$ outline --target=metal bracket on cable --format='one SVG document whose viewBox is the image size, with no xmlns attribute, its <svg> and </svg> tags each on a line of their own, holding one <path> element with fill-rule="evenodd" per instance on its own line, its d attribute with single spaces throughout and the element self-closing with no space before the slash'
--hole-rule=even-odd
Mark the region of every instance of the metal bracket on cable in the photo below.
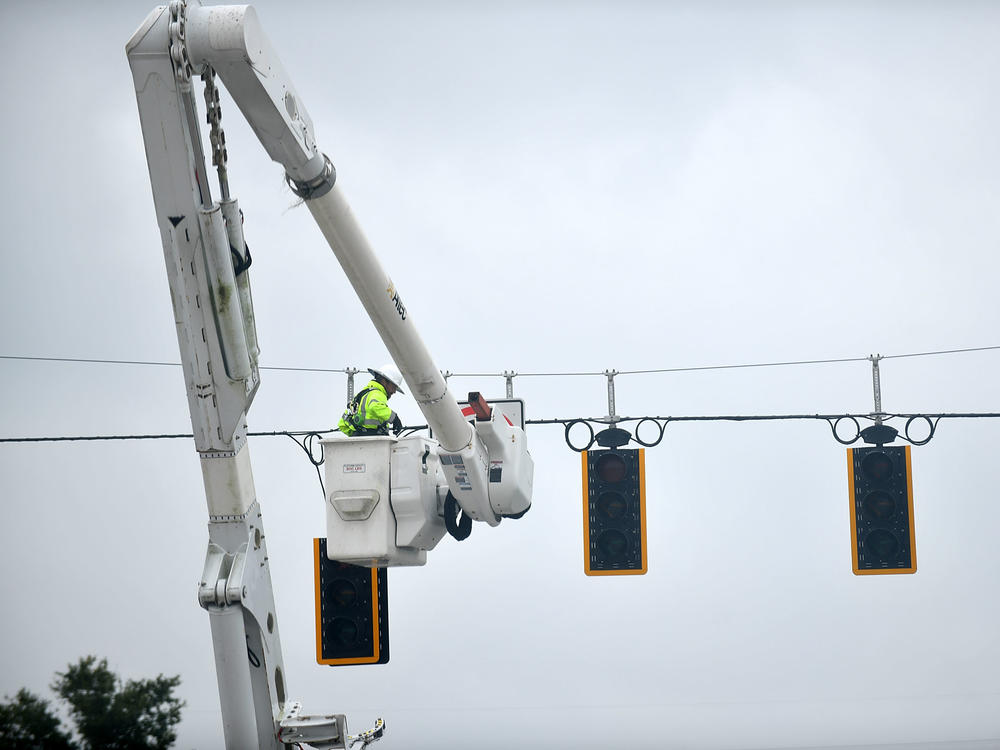
<svg viewBox="0 0 1000 750">
<path fill-rule="evenodd" d="M 506 381 L 506 398 L 511 399 L 513 398 L 513 378 L 517 376 L 517 372 L 505 370 L 502 374 Z"/>
<path fill-rule="evenodd" d="M 868 359 L 872 362 L 873 374 L 874 411 L 872 415 L 875 424 L 860 431 L 861 438 L 867 443 L 880 446 L 894 441 L 898 435 L 898 430 L 882 423 L 885 415 L 882 411 L 880 381 L 879 362 L 882 358 L 879 354 L 869 355 Z"/>
<path fill-rule="evenodd" d="M 619 448 L 626 445 L 633 439 L 631 433 L 616 426 L 620 421 L 616 414 L 614 378 L 619 373 L 613 369 L 603 371 L 608 381 L 608 415 L 606 421 L 610 426 L 593 436 L 594 441 L 606 448 Z M 567 427 L 567 442 L 569 442 Z"/>
<path fill-rule="evenodd" d="M 355 387 L 354 376 L 361 370 L 351 367 L 346 367 L 345 371 L 348 377 L 347 392 L 347 403 L 350 404 L 353 400 L 355 392 Z"/>
<path fill-rule="evenodd" d="M 876 425 L 881 425 L 883 417 L 881 406 L 879 362 L 882 355 L 874 354 L 876 355 L 869 355 L 868 359 L 872 362 L 873 374 L 874 405 L 875 411 L 873 415 Z"/>
<path fill-rule="evenodd" d="M 604 373 L 607 377 L 608 383 L 608 422 L 613 428 L 618 421 L 615 410 L 615 394 L 614 377 L 618 374 L 616 370 L 612 369 L 610 370 L 605 370 Z"/>
</svg>

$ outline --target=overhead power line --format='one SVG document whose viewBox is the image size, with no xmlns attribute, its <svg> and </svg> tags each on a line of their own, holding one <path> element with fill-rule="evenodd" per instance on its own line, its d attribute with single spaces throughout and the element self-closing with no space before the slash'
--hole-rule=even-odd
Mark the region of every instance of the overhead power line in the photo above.
<svg viewBox="0 0 1000 750">
<path fill-rule="evenodd" d="M 28 361 L 39 361 L 73 363 L 116 364 L 159 366 L 180 366 L 180 363 L 170 362 L 140 361 L 79 358 L 53 357 L 29 356 L 0 355 L 0 359 Z"/>
<path fill-rule="evenodd" d="M 1000 349 L 998 346 L 989 346 L 987 347 L 982 347 L 926 352 L 906 354 L 890 355 L 881 355 L 881 359 L 887 359 L 913 357 L 960 353 L 989 350 Z"/>
<path fill-rule="evenodd" d="M 75 436 L 57 436 L 0 438 L 0 443 L 70 442 L 77 441 L 116 441 L 139 440 L 180 439 L 190 439 L 194 437 L 193 433 L 180 434 L 176 433 L 161 433 L 157 434 L 95 435 Z M 291 437 L 304 436 L 334 432 L 334 428 L 320 430 L 247 432 L 247 437 L 270 437 L 274 436 Z"/>
<path fill-rule="evenodd" d="M 854 414 L 818 414 L 754 415 L 736 415 L 620 416 L 614 418 L 606 417 L 541 418 L 524 420 L 526 425 L 571 425 L 575 423 L 590 422 L 597 424 L 615 424 L 650 421 L 666 424 L 681 422 L 712 421 L 768 421 L 819 420 L 831 422 L 838 420 L 873 420 L 876 416 L 886 419 L 926 420 L 984 418 L 1000 418 L 1000 412 L 948 412 L 944 413 Z M 146 440 L 194 438 L 193 434 L 160 433 L 153 434 L 15 437 L 0 438 L 0 443 L 31 443 L 54 442 Z M 283 430 L 248 432 L 247 437 L 304 437 L 317 436 L 337 432 L 335 427 L 313 430 Z M 427 429 L 429 425 L 408 425 L 403 428 L 406 433 Z"/>
<path fill-rule="evenodd" d="M 712 370 L 790 366 L 870 361 L 870 356 L 860 357 L 836 358 L 735 364 L 628 370 L 618 370 L 612 372 L 617 375 L 650 374 Z M 566 376 L 604 376 L 609 373 L 605 371 L 592 371 L 590 372 L 533 372 L 491 373 L 448 373 L 452 377 L 504 377 L 508 375 L 514 375 L 518 377 Z M 879 355 L 880 359 L 917 357 L 994 350 L 1000 349 L 1000 346 L 978 347 L 892 355 Z"/>
<path fill-rule="evenodd" d="M 28 356 L 0 355 L 0 359 L 28 361 L 38 361 L 72 363 L 109 364 L 120 365 L 137 365 L 160 366 L 181 367 L 181 363 L 173 362 L 101 359 L 87 358 L 46 357 Z M 334 373 L 347 373 L 346 369 L 313 368 L 299 367 L 262 366 L 258 369 L 265 370 L 300 371 Z"/>
<path fill-rule="evenodd" d="M 748 421 L 822 419 L 832 423 L 836 420 L 877 419 L 901 417 L 909 420 L 908 424 L 915 419 L 938 420 L 945 418 L 999 418 L 999 413 L 898 414 L 892 415 L 881 413 L 878 403 L 878 388 L 876 376 L 876 413 L 867 414 L 821 415 L 732 415 L 629 417 L 614 416 L 612 379 L 619 375 L 663 373 L 762 367 L 770 367 L 872 361 L 877 370 L 877 360 L 885 359 L 932 356 L 984 351 L 1000 349 L 1000 345 L 889 355 L 874 355 L 867 357 L 836 358 L 758 363 L 617 371 L 611 370 L 600 372 L 537 372 L 519 373 L 512 371 L 497 373 L 444 373 L 446 377 L 504 377 L 508 379 L 508 392 L 512 377 L 551 376 L 607 376 L 609 380 L 609 417 L 578 417 L 567 419 L 546 419 L 528 420 L 526 424 L 542 425 L 587 422 L 615 424 L 628 421 L 668 423 L 687 421 Z M 182 434 L 102 435 L 20 437 L 0 438 L 0 443 L 148 440 L 194 438 L 191 433 Z M 35 361 L 166 366 L 181 366 L 176 363 L 143 361 L 0 355 L 0 359 Z M 334 429 L 324 430 L 253 432 L 247 436 L 285 436 L 294 439 L 298 436 L 306 436 L 309 440 Z M 353 374 L 358 370 L 345 368 L 339 369 L 285 367 L 263 367 L 259 369 Z M 427 428 L 422 425 L 406 427 L 408 432 Z"/>
<path fill-rule="evenodd" d="M 822 364 L 862 361 L 867 361 L 868 357 L 856 357 L 852 358 L 844 358 L 758 363 L 750 363 L 726 365 L 695 366 L 687 367 L 614 371 L 616 375 L 651 374 L 697 371 L 769 367 Z M 518 377 L 527 376 L 563 376 L 586 375 L 606 375 L 607 373 L 603 372 L 569 373 L 517 373 Z"/>
<path fill-rule="evenodd" d="M 649 374 L 751 368 L 813 365 L 868 361 L 870 357 L 833 358 L 696 366 L 611 371 L 618 375 Z M 0 359 L 11 360 L 126 365 L 170 366 L 179 367 L 181 363 L 169 362 L 83 358 L 0 355 Z M 573 371 L 539 372 L 504 371 L 488 373 L 458 373 L 446 372 L 447 377 L 549 377 L 602 376 L 607 375 L 607 371 Z M 1000 349 L 1000 345 L 897 354 L 878 355 L 880 359 L 910 358 L 987 351 Z M 349 373 L 348 368 L 292 367 L 287 366 L 260 366 L 259 370 L 329 373 Z"/>
</svg>

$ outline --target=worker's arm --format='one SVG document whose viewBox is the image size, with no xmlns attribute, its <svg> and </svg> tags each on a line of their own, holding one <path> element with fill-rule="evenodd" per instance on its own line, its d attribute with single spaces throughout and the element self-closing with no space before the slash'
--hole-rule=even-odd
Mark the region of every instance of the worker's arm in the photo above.
<svg viewBox="0 0 1000 750">
<path fill-rule="evenodd" d="M 374 392 L 368 396 L 368 403 L 366 409 L 366 427 L 370 425 L 371 420 L 378 419 L 378 426 L 389 423 L 398 418 L 394 411 L 390 408 L 381 393 Z"/>
<path fill-rule="evenodd" d="M 370 398 L 366 414 L 366 427 L 380 427 L 383 425 L 391 425 L 395 434 L 399 434 L 402 430 L 403 426 L 402 422 L 398 414 L 388 406 L 387 402 L 383 400 L 381 393 L 375 391 Z M 374 425 L 372 423 L 374 419 L 378 419 L 378 423 Z"/>
</svg>

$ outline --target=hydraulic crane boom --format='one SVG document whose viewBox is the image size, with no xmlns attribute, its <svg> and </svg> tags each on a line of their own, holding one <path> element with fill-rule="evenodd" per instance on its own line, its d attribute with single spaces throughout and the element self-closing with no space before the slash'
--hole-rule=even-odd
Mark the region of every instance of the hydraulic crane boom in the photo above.
<svg viewBox="0 0 1000 750">
<path fill-rule="evenodd" d="M 463 456 L 467 481 L 459 482 L 446 470 L 449 487 L 468 516 L 492 525 L 498 524 L 502 515 L 517 514 L 527 509 L 530 487 L 512 508 L 490 501 L 487 452 L 472 426 L 466 422 L 439 369 L 435 366 L 400 297 L 399 291 L 376 257 L 351 212 L 336 182 L 336 170 L 315 144 L 310 117 L 261 30 L 255 14 L 250 6 L 220 6 L 190 10 L 188 46 L 192 66 L 212 65 L 248 119 L 269 155 L 284 167 L 290 186 L 305 202 L 343 268 L 443 450 Z"/>
<path fill-rule="evenodd" d="M 364 238 L 336 182 L 336 172 L 329 158 L 317 147 L 311 119 L 249 5 L 202 6 L 198 0 L 173 0 L 152 11 L 125 47 L 134 80 L 158 226 L 164 252 L 197 451 L 200 455 L 209 514 L 209 543 L 198 599 L 210 615 L 227 748 L 271 747 L 304 740 L 317 747 L 344 747 L 347 739 L 344 717 L 299 717 L 297 704 L 287 701 L 273 595 L 259 502 L 255 491 L 246 441 L 246 416 L 259 384 L 258 350 L 249 280 L 250 257 L 243 236 L 240 209 L 229 188 L 226 150 L 214 80 L 217 73 L 271 158 L 282 166 L 291 189 L 303 199 L 337 257 L 437 439 L 420 438 L 424 475 L 431 449 L 448 491 L 469 518 L 495 526 L 505 517 L 521 516 L 530 506 L 533 466 L 522 429 L 496 417 L 478 415 L 475 426 L 467 422 L 416 330 L 397 289 Z M 441 538 L 426 530 L 443 487 L 430 482 L 430 495 L 405 509 L 402 501 L 392 507 L 397 519 L 385 515 L 402 553 L 382 559 L 379 564 L 413 564 Z M 192 78 L 197 74 L 204 81 L 211 159 L 218 176 L 219 200 L 213 200 Z M 408 514 L 414 530 L 406 542 L 398 539 Z M 329 520 L 337 488 L 327 497 Z M 360 529 L 351 521 L 335 526 L 327 528 Z"/>
</svg>

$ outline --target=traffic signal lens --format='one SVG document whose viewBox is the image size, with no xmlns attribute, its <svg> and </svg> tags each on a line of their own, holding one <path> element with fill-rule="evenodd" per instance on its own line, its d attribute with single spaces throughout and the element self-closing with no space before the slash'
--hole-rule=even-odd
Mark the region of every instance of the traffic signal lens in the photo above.
<svg viewBox="0 0 1000 750">
<path fill-rule="evenodd" d="M 352 620 L 338 616 L 331 621 L 328 632 L 330 637 L 342 646 L 352 646 L 358 639 L 359 632 L 357 624 Z"/>
<path fill-rule="evenodd" d="M 877 490 L 868 494 L 863 501 L 865 512 L 869 514 L 874 518 L 880 520 L 887 520 L 894 514 L 896 507 L 895 501 L 886 491 Z"/>
<path fill-rule="evenodd" d="M 623 533 L 615 528 L 602 532 L 598 538 L 598 546 L 600 550 L 607 559 L 611 561 L 618 561 L 624 559 L 627 555 L 629 546 L 628 541 Z"/>
<path fill-rule="evenodd" d="M 618 493 L 604 493 L 599 497 L 597 506 L 599 511 L 605 518 L 612 519 L 618 519 L 623 517 L 627 510 L 627 504 L 624 498 Z"/>
<path fill-rule="evenodd" d="M 619 455 L 615 453 L 605 453 L 596 461 L 596 470 L 598 478 L 602 481 L 612 483 L 616 483 L 621 481 L 625 478 L 627 471 L 624 459 Z"/>
<path fill-rule="evenodd" d="M 385 569 L 359 566 L 328 559 L 326 539 L 313 539 L 314 554 L 317 663 L 332 666 L 387 663 L 389 659 L 387 574 Z"/>
<path fill-rule="evenodd" d="M 865 546 L 874 556 L 884 562 L 895 560 L 900 548 L 899 540 L 891 533 L 883 529 L 875 529 L 865 539 Z"/>
<path fill-rule="evenodd" d="M 893 469 L 893 465 L 891 459 L 885 453 L 876 451 L 868 454 L 863 460 L 861 466 L 862 471 L 869 480 L 874 482 L 883 483 L 890 479 Z"/>
<path fill-rule="evenodd" d="M 353 606 L 357 600 L 358 596 L 357 590 L 353 583 L 344 579 L 340 579 L 333 582 L 331 589 L 331 595 L 335 604 L 341 607 Z"/>
<path fill-rule="evenodd" d="M 910 446 L 879 445 L 871 447 L 849 448 L 847 452 L 853 570 L 856 575 L 915 573 L 916 566 Z"/>
<path fill-rule="evenodd" d="M 646 568 L 645 500 L 644 491 L 644 453 L 642 449 L 613 448 L 582 451 L 583 480 L 584 568 L 586 575 L 610 575 L 645 574 Z"/>
</svg>

